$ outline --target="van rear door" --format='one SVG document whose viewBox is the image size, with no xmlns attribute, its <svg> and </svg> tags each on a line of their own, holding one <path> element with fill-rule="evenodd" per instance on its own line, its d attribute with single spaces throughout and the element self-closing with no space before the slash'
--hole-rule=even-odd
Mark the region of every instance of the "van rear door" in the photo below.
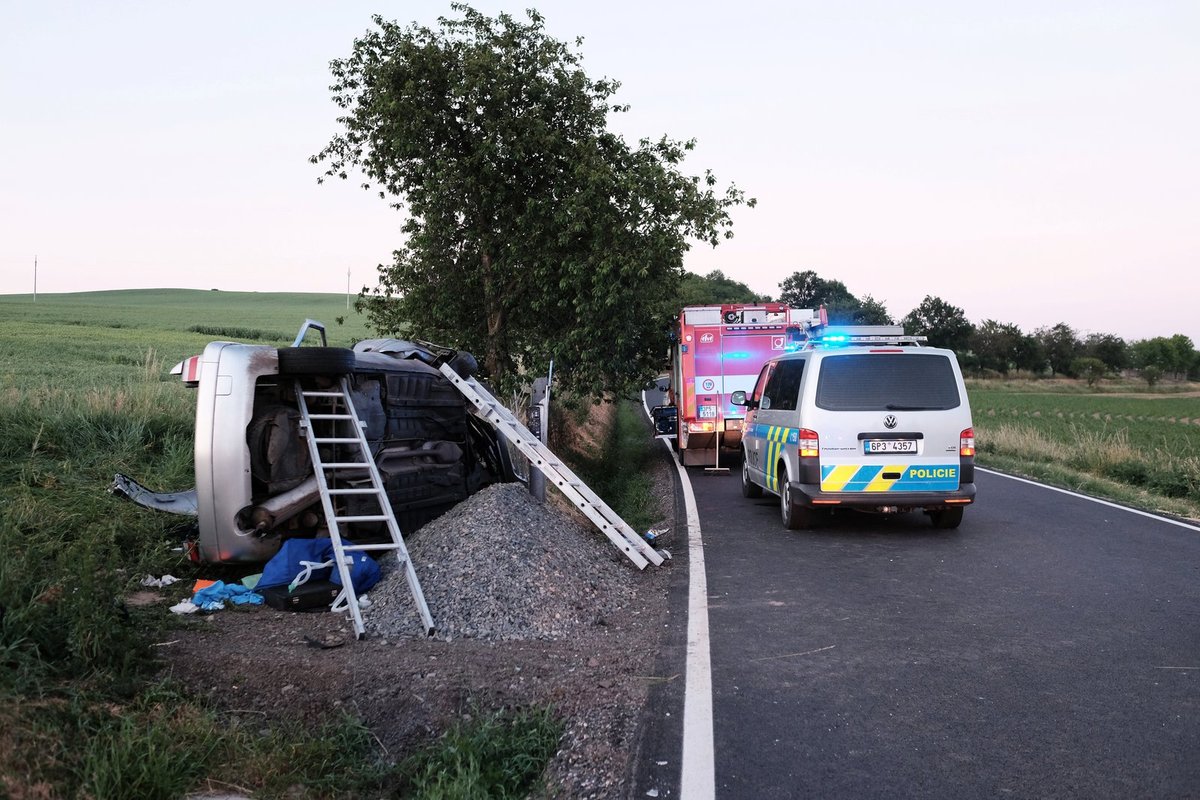
<svg viewBox="0 0 1200 800">
<path fill-rule="evenodd" d="M 915 348 L 882 348 L 877 350 L 823 354 L 814 400 L 817 432 L 820 440 L 821 491 L 826 492 L 938 492 L 958 490 L 961 476 L 959 449 L 961 432 L 970 426 L 970 414 L 961 377 L 949 352 L 936 352 Z"/>
</svg>

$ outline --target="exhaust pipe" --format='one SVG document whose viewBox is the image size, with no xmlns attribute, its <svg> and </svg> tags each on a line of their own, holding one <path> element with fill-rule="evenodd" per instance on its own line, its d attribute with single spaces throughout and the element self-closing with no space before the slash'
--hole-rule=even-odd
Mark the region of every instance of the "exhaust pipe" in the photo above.
<svg viewBox="0 0 1200 800">
<path fill-rule="evenodd" d="M 318 500 L 320 496 L 317 479 L 314 475 L 292 489 L 272 497 L 260 504 L 243 508 L 236 516 L 236 522 L 239 529 L 243 534 L 264 534 L 295 516 Z"/>
</svg>

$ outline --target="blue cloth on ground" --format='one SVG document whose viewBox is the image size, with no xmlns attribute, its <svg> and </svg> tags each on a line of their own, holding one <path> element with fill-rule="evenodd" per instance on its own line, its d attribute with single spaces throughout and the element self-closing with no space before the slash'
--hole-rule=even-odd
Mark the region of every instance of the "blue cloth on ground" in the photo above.
<svg viewBox="0 0 1200 800">
<path fill-rule="evenodd" d="M 220 580 L 196 592 L 192 599 L 192 603 L 204 611 L 216 611 L 224 608 L 224 601 L 228 600 L 236 605 L 261 605 L 264 601 L 262 596 L 240 584 L 227 584 Z"/>
<path fill-rule="evenodd" d="M 305 569 L 304 561 L 318 563 L 332 562 L 334 558 L 333 544 L 329 538 L 302 539 L 295 538 L 284 541 L 278 552 L 264 567 L 256 589 L 290 585 Z M 371 589 L 380 579 L 379 565 L 366 553 L 356 552 L 349 554 L 354 559 L 349 573 L 356 595 Z M 341 584 L 340 572 L 331 566 L 321 568 L 313 568 L 309 580 L 328 580 L 337 585 Z M 343 544 L 352 546 L 351 540 L 343 539 Z"/>
</svg>

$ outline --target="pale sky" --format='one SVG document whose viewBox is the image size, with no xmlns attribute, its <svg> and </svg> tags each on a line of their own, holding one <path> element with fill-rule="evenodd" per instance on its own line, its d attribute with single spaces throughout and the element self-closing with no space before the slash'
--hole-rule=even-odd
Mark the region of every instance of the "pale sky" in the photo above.
<svg viewBox="0 0 1200 800">
<path fill-rule="evenodd" d="M 1185 333 L 1200 347 L 1200 9 L 1196 0 L 944 2 L 577 2 L 475 2 L 488 14 L 537 7 L 559 39 L 582 37 L 585 69 L 623 82 L 615 99 L 634 108 L 613 123 L 629 140 L 663 135 L 700 140 L 684 169 L 697 175 L 707 168 L 758 198 L 759 208 L 735 212 L 735 238 L 714 250 L 697 244 L 684 264 L 698 274 L 715 269 L 773 296 L 785 276 L 808 269 L 881 301 L 900 318 L 930 293 L 962 308 L 975 324 L 989 318 L 1031 330 L 1062 321 L 1085 333 L 1114 333 L 1129 339 Z M 0 294 L 32 292 L 34 256 L 38 257 L 38 292 L 171 287 L 255 291 L 341 292 L 375 282 L 375 268 L 399 242 L 399 214 L 352 182 L 315 183 L 320 170 L 306 161 L 337 131 L 327 62 L 346 55 L 375 12 L 396 21 L 432 24 L 450 2 L 28 2 L 0 1 Z"/>
</svg>

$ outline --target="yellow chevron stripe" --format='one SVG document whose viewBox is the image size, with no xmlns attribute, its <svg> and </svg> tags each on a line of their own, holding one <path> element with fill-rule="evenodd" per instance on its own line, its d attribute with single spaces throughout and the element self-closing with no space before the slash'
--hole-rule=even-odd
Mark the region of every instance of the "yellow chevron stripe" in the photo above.
<svg viewBox="0 0 1200 800">
<path fill-rule="evenodd" d="M 767 449 L 767 458 L 764 467 L 768 474 L 768 484 L 776 493 L 779 489 L 778 480 L 778 475 L 775 468 L 780 453 L 781 443 L 777 441 L 773 440 L 768 442 Z"/>
<path fill-rule="evenodd" d="M 857 471 L 859 467 L 856 465 L 840 465 L 835 468 L 821 484 L 822 491 L 833 492 L 842 491 Z"/>
<path fill-rule="evenodd" d="M 866 492 L 885 492 L 890 490 L 892 486 L 899 478 L 885 479 L 882 476 L 886 473 L 897 473 L 902 476 L 908 465 L 889 465 L 884 467 L 876 477 L 869 483 L 865 489 Z"/>
</svg>

